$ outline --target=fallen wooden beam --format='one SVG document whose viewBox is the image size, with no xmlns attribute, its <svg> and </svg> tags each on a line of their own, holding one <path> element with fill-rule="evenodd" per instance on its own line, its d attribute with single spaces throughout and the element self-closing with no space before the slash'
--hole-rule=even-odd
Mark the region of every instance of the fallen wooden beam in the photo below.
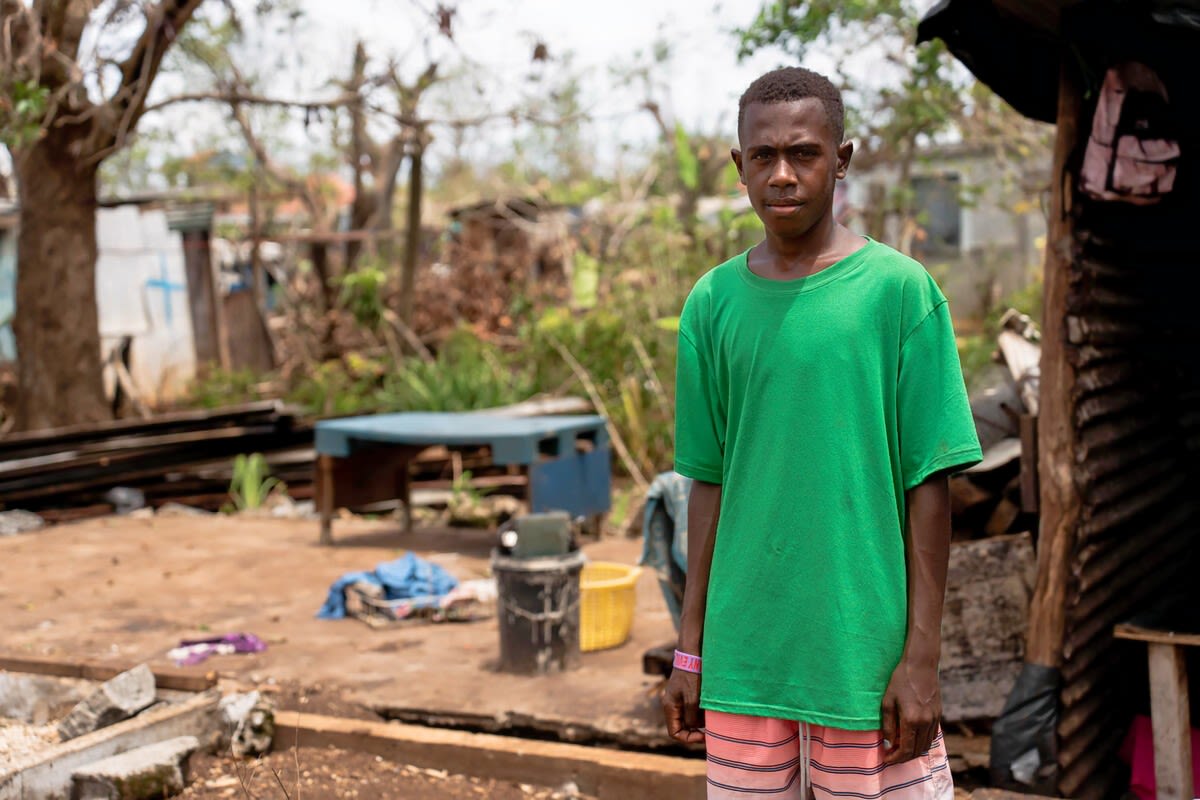
<svg viewBox="0 0 1200 800">
<path fill-rule="evenodd" d="M 118 665 L 82 660 L 0 656 L 0 671 L 15 672 L 99 681 L 106 681 L 136 665 Z M 180 668 L 160 667 L 152 670 L 155 676 L 157 688 L 189 692 L 202 692 L 217 685 L 217 676 L 215 670 L 202 673 Z"/>
<path fill-rule="evenodd" d="M 276 714 L 276 742 L 287 746 L 294 742 L 300 747 L 332 747 L 370 753 L 396 762 L 496 780 L 555 786 L 574 781 L 581 793 L 605 800 L 657 800 L 661 798 L 700 798 L 705 795 L 705 762 L 701 759 L 685 758 L 424 727 L 402 724 L 347 719 L 289 711 Z"/>
</svg>

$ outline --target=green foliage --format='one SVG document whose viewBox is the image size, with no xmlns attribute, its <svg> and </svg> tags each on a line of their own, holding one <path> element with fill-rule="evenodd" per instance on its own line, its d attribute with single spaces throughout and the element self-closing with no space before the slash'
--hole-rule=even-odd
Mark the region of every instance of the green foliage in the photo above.
<svg viewBox="0 0 1200 800">
<path fill-rule="evenodd" d="M 49 97 L 49 89 L 32 80 L 10 80 L 6 82 L 0 81 L 0 143 L 15 149 L 31 144 L 40 137 Z"/>
<path fill-rule="evenodd" d="M 340 289 L 339 303 L 349 311 L 360 325 L 371 330 L 376 329 L 382 319 L 385 308 L 384 290 L 387 284 L 387 274 L 379 261 L 360 259 L 358 264 L 354 270 L 336 279 Z"/>
<path fill-rule="evenodd" d="M 240 454 L 235 457 L 233 468 L 233 476 L 229 490 L 229 494 L 233 508 L 239 511 L 260 509 L 271 493 L 277 490 L 286 491 L 284 484 L 277 479 L 270 476 L 267 461 L 261 453 L 254 453 L 249 455 Z"/>
<path fill-rule="evenodd" d="M 681 184 L 690 191 L 695 191 L 700 185 L 700 165 L 691 140 L 681 124 L 676 123 L 674 134 L 674 142 L 677 173 Z"/>
<path fill-rule="evenodd" d="M 595 307 L 598 300 L 598 295 L 600 272 L 600 262 L 581 248 L 575 252 L 573 261 L 572 278 L 572 305 L 576 308 L 582 309 Z"/>
<path fill-rule="evenodd" d="M 777 46 L 802 60 L 808 46 L 820 41 L 837 28 L 853 25 L 886 25 L 896 21 L 902 23 L 906 30 L 915 28 L 916 14 L 911 5 L 903 0 L 772 0 L 763 5 L 751 26 L 738 32 L 740 36 L 739 57 L 747 57 L 762 47 Z"/>
<path fill-rule="evenodd" d="M 207 370 L 192 383 L 189 394 L 191 404 L 208 409 L 251 402 L 262 398 L 257 388 L 263 378 L 250 369 L 232 371 L 215 367 Z"/>
<path fill-rule="evenodd" d="M 467 330 L 460 330 L 441 347 L 435 360 L 431 363 L 415 358 L 406 360 L 397 371 L 387 374 L 377 395 L 377 403 L 382 410 L 468 411 L 520 402 L 535 393 L 529 370 L 517 357 L 483 341 Z"/>
</svg>

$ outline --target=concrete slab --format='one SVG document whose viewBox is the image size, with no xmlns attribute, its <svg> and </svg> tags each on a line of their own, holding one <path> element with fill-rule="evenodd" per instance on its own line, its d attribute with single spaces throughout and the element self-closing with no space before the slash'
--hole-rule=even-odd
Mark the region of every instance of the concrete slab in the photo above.
<svg viewBox="0 0 1200 800">
<path fill-rule="evenodd" d="M 439 564 L 461 579 L 486 578 L 494 533 L 477 529 L 420 529 L 404 535 L 396 523 L 340 520 L 336 547 L 318 547 L 313 522 L 215 517 L 201 518 L 99 519 L 54 528 L 31 538 L 0 539 L 0 639 L 8 651 L 43 658 L 60 657 L 127 664 L 147 660 L 156 670 L 169 665 L 164 654 L 181 639 L 238 631 L 254 632 L 270 645 L 264 653 L 214 657 L 193 669 L 198 676 L 213 670 L 240 688 L 270 690 L 272 682 L 304 688 L 305 710 L 329 705 L 374 708 L 403 718 L 438 717 L 454 725 L 465 722 L 491 730 L 547 729 L 570 741 L 606 740 L 651 746 L 672 746 L 662 727 L 655 680 L 641 674 L 641 653 L 675 638 L 674 629 L 654 578 L 647 570 L 640 577 L 632 639 L 621 648 L 584 654 L 580 670 L 541 678 L 500 674 L 495 670 L 499 638 L 496 620 L 373 630 L 356 620 L 328 621 L 314 619 L 330 584 L 345 571 L 368 569 L 409 549 Z M 642 551 L 639 540 L 608 539 L 585 547 L 589 559 L 634 564 Z M 56 556 L 64 551 L 74 554 L 66 563 Z"/>
<path fill-rule="evenodd" d="M 216 690 L 192 697 L 179 705 L 154 708 L 134 718 L 40 751 L 17 763 L 0 776 L 0 800 L 25 800 L 32 797 L 41 800 L 65 800 L 70 796 L 73 773 L 88 764 L 142 746 L 181 736 L 194 736 L 202 742 L 216 736 L 220 728 L 219 694 Z"/>
<path fill-rule="evenodd" d="M 107 681 L 98 687 L 87 697 L 73 708 L 59 724 L 59 734 L 64 741 L 83 735 L 132 717 L 155 702 L 156 696 L 155 678 L 148 666 L 142 664 Z"/>
<path fill-rule="evenodd" d="M 182 736 L 140 747 L 87 765 L 74 772 L 72 800 L 157 800 L 182 792 L 188 781 L 187 760 L 201 745 L 195 736 Z"/>
</svg>

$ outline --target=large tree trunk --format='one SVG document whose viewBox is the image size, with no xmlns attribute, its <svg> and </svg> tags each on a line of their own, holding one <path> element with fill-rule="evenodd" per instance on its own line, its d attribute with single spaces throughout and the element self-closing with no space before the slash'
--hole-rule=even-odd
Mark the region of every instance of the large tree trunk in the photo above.
<svg viewBox="0 0 1200 800">
<path fill-rule="evenodd" d="M 75 142 L 69 129 L 50 129 L 45 137 L 14 160 L 19 185 L 20 222 L 14 327 L 17 350 L 20 389 L 16 420 L 20 429 L 35 429 L 90 422 L 112 418 L 103 391 L 95 272 L 96 258 L 97 167 L 82 165 L 73 152 Z"/>
</svg>

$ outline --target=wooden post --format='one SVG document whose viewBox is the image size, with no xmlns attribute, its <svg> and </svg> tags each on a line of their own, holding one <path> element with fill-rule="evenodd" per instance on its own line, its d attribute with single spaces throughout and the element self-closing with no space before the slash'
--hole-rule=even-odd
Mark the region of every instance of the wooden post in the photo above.
<svg viewBox="0 0 1200 800">
<path fill-rule="evenodd" d="M 426 144 L 424 139 L 425 133 L 423 129 L 419 129 L 415 132 L 409 159 L 410 164 L 405 249 L 401 275 L 401 290 L 399 315 L 404 324 L 411 326 L 413 312 L 415 305 L 415 283 L 420 253 L 423 188 L 423 154 Z"/>
<path fill-rule="evenodd" d="M 1021 505 L 1021 512 L 1034 513 L 1039 512 L 1039 494 L 1037 465 L 1038 459 L 1037 416 L 1026 414 L 1019 416 L 1019 434 L 1021 442 L 1021 454 L 1019 480 Z"/>
<path fill-rule="evenodd" d="M 316 491 L 318 510 L 320 517 L 320 525 L 319 544 L 324 545 L 332 545 L 332 519 L 334 511 L 334 496 L 333 457 L 326 455 L 319 455 L 317 459 L 316 474 Z"/>
<path fill-rule="evenodd" d="M 403 532 L 408 533 L 413 530 L 413 519 L 412 498 L 410 460 L 406 458 L 397 468 L 395 477 L 397 498 L 404 504 Z"/>
<path fill-rule="evenodd" d="M 1045 258 L 1044 340 L 1042 348 L 1038 432 L 1038 472 L 1041 515 L 1037 575 L 1030 611 L 1025 660 L 1031 663 L 1056 668 L 1061 666 L 1066 620 L 1066 597 L 1070 574 L 1070 560 L 1076 539 L 1081 500 L 1073 475 L 1075 446 L 1075 432 L 1071 397 L 1076 375 L 1068 357 L 1066 316 L 1068 291 L 1073 264 L 1073 223 L 1070 216 L 1075 181 L 1068 168 L 1068 160 L 1080 136 L 1081 92 L 1071 63 L 1065 56 L 1060 72 L 1056 142 L 1053 161 L 1051 210 Z"/>
<path fill-rule="evenodd" d="M 1190 800 L 1194 797 L 1190 718 L 1186 663 L 1183 648 L 1175 644 L 1152 642 L 1148 646 L 1156 789 L 1158 800 Z"/>
</svg>

